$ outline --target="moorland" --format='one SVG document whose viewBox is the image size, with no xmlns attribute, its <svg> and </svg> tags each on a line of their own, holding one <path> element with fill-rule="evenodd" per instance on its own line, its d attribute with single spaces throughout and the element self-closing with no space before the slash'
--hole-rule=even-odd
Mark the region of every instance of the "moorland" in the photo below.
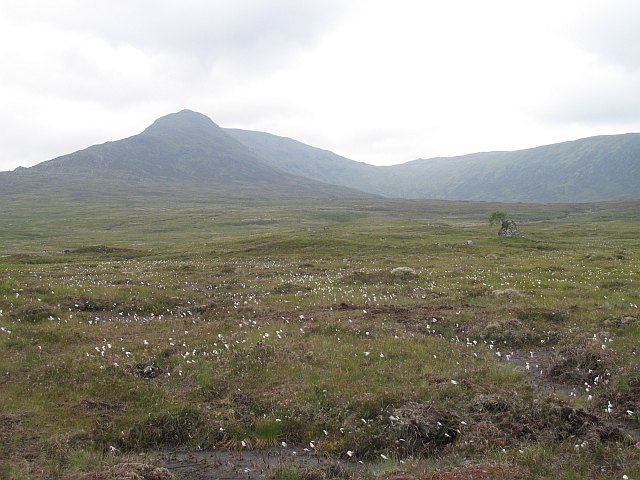
<svg viewBox="0 0 640 480">
<path fill-rule="evenodd" d="M 330 200 L 149 195 L 138 197 L 123 193 L 79 199 L 59 196 L 36 202 L 17 193 L 2 197 L 0 240 L 0 478 L 103 479 L 120 478 L 429 479 L 534 478 L 587 479 L 640 478 L 640 364 L 638 360 L 640 333 L 640 204 L 636 202 L 537 205 L 352 198 Z M 506 210 L 522 231 L 521 237 L 500 238 L 486 220 L 494 210 Z"/>
</svg>

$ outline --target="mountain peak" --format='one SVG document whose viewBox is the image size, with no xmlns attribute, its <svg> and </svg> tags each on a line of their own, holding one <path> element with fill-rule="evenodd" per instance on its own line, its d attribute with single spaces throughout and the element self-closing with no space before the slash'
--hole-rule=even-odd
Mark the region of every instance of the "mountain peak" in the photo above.
<svg viewBox="0 0 640 480">
<path fill-rule="evenodd" d="M 172 132 L 199 131 L 210 131 L 219 129 L 219 126 L 212 121 L 209 117 L 201 113 L 186 109 L 177 112 L 169 114 L 159 118 L 151 125 L 145 129 L 143 133 L 148 134 Z"/>
<path fill-rule="evenodd" d="M 11 187 L 16 191 L 43 183 L 54 185 L 54 179 L 60 179 L 53 188 L 71 192 L 75 184 L 91 184 L 93 189 L 96 182 L 110 191 L 119 186 L 156 189 L 161 188 L 197 191 L 206 195 L 223 193 L 235 195 L 241 191 L 253 197 L 263 195 L 283 195 L 316 196 L 324 198 L 335 196 L 362 196 L 362 193 L 293 175 L 273 167 L 255 156 L 249 149 L 226 133 L 207 116 L 190 110 L 183 110 L 159 118 L 140 134 L 123 139 L 92 146 L 82 150 L 47 161 L 8 177 L 0 175 L 0 189 L 6 188 L 6 179 L 25 179 L 21 187 Z"/>
</svg>

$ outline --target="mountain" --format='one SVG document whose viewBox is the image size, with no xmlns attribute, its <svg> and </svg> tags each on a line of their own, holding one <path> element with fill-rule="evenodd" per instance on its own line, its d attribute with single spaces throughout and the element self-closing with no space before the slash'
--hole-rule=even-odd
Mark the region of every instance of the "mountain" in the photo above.
<svg viewBox="0 0 640 480">
<path fill-rule="evenodd" d="M 437 198 L 446 199 L 536 202 L 584 202 L 640 198 L 640 134 L 626 134 L 622 135 L 601 136 L 510 152 L 496 152 L 472 154 L 460 157 L 412 161 L 394 168 L 394 174 L 407 182 L 405 191 L 407 197 Z M 378 191 L 384 195 L 389 192 Z"/>
<path fill-rule="evenodd" d="M 463 156 L 446 158 L 420 159 L 398 165 L 378 167 L 356 162 L 327 151 L 308 146 L 290 139 L 257 132 L 237 130 L 225 130 L 266 162 L 288 172 L 389 197 L 402 198 L 546 203 L 551 202 L 588 202 L 640 198 L 640 133 L 593 137 L 518 151 L 477 153 Z"/>
<path fill-rule="evenodd" d="M 363 197 L 372 194 L 395 198 L 546 203 L 564 203 L 638 199 L 640 195 L 640 134 L 601 136 L 510 152 L 487 152 L 447 158 L 420 159 L 393 166 L 378 167 L 354 161 L 325 150 L 309 146 L 295 140 L 266 133 L 234 129 L 222 129 L 206 116 L 188 109 L 159 118 L 139 135 L 95 146 L 50 160 L 29 168 L 0 173 L 0 194 L 49 198 L 53 195 L 89 198 L 99 194 L 128 196 L 152 193 L 169 197 L 173 194 L 188 194 L 195 198 L 216 196 L 225 198 L 302 197 L 324 198 Z"/>
<path fill-rule="evenodd" d="M 61 188 L 88 192 L 122 191 L 132 188 L 157 191 L 176 188 L 182 191 L 191 190 L 233 193 L 321 196 L 363 196 L 364 194 L 284 172 L 256 157 L 249 149 L 229 135 L 205 115 L 187 110 L 161 117 L 140 134 L 124 139 L 97 145 L 41 163 L 28 169 L 22 168 L 0 175 L 0 189 L 17 191 Z"/>
<path fill-rule="evenodd" d="M 279 169 L 297 175 L 312 178 L 324 182 L 339 185 L 352 185 L 355 178 L 366 176 L 368 172 L 377 172 L 376 167 L 363 163 L 354 161 L 338 155 L 330 151 L 310 146 L 290 138 L 278 136 L 261 132 L 225 128 L 224 131 L 244 145 L 257 157 Z"/>
</svg>

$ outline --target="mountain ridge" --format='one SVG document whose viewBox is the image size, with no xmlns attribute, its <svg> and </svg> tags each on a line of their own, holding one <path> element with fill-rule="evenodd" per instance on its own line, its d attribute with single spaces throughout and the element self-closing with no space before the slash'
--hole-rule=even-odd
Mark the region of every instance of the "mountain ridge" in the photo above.
<svg viewBox="0 0 640 480">
<path fill-rule="evenodd" d="M 128 185 L 132 188 L 148 187 L 154 190 L 172 187 L 200 190 L 204 194 L 207 189 L 231 194 L 240 190 L 248 194 L 332 196 L 367 196 L 363 193 L 326 184 L 304 177 L 300 177 L 277 169 L 255 156 L 242 144 L 227 134 L 209 118 L 202 114 L 187 109 L 158 118 L 141 133 L 123 139 L 96 145 L 46 161 L 26 169 L 20 169 L 0 174 L 0 186 L 5 190 L 10 187 L 11 180 L 33 189 L 38 188 L 36 179 L 42 177 L 42 183 L 54 182 L 51 188 L 83 189 L 78 183 L 87 182 L 99 190 L 108 191 L 110 185 L 116 185 L 122 191 L 121 185 Z M 104 190 L 99 186 L 102 181 L 105 185 Z"/>
<path fill-rule="evenodd" d="M 316 175 L 321 170 L 323 182 L 337 184 L 393 198 L 548 203 L 589 202 L 640 198 L 640 183 L 634 180 L 640 176 L 640 133 L 603 135 L 514 151 L 477 152 L 459 156 L 415 160 L 390 166 L 374 166 L 353 161 L 313 147 L 306 146 L 306 156 L 297 154 L 299 159 L 313 158 L 312 168 L 294 159 L 275 159 L 286 150 L 286 144 L 290 144 L 290 151 L 301 150 L 299 143 L 283 137 L 267 140 L 264 132 L 232 131 L 233 135 L 266 161 L 281 166 L 293 163 L 291 169 L 299 175 Z M 344 159 L 339 176 L 332 174 L 336 157 Z"/>
<path fill-rule="evenodd" d="M 380 195 L 393 198 L 544 203 L 568 203 L 636 199 L 640 196 L 640 133 L 604 135 L 511 151 L 478 152 L 460 156 L 419 159 L 392 166 L 374 166 L 348 159 L 330 151 L 307 145 L 291 138 L 247 130 L 221 128 L 207 116 L 191 110 L 183 110 L 159 118 L 137 135 L 97 145 L 46 161 L 32 167 L 0 173 L 0 193 L 37 191 L 41 189 L 92 192 L 131 189 L 226 194 L 242 191 L 244 195 L 269 195 L 330 197 Z"/>
</svg>

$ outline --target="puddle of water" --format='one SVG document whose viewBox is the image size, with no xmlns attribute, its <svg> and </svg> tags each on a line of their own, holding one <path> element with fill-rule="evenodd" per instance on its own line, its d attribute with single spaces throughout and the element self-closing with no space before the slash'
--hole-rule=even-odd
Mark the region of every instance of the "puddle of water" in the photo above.
<svg viewBox="0 0 640 480">
<path fill-rule="evenodd" d="M 234 479 L 252 480 L 267 479 L 272 471 L 279 466 L 283 465 L 294 466 L 301 468 L 321 468 L 331 463 L 336 463 L 336 459 L 330 459 L 315 452 L 307 452 L 293 448 L 283 448 L 275 450 L 214 451 L 188 451 L 166 452 L 161 459 L 162 465 L 175 475 L 177 480 L 228 480 Z M 342 467 L 354 472 L 365 467 L 355 462 L 338 461 Z"/>
</svg>

